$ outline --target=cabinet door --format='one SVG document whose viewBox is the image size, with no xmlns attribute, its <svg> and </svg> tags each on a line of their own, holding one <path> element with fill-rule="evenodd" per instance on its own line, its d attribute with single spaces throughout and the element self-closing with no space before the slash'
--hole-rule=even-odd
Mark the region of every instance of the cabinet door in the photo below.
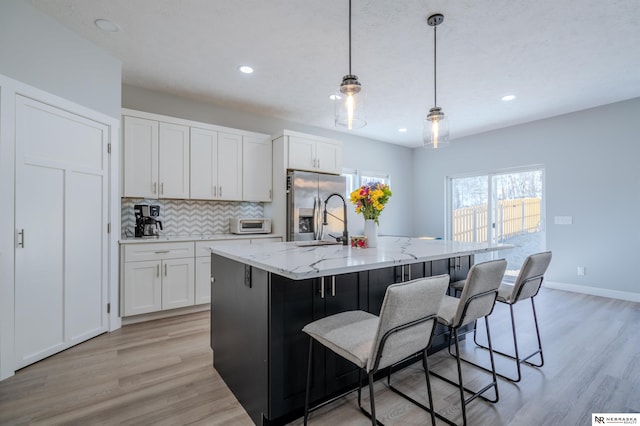
<svg viewBox="0 0 640 426">
<path fill-rule="evenodd" d="M 191 128 L 190 155 L 191 160 L 190 165 L 190 198 L 195 199 L 211 200 L 217 198 L 218 186 L 217 174 L 218 154 L 217 146 L 218 140 L 218 132 L 204 129 Z"/>
<path fill-rule="evenodd" d="M 159 165 L 159 197 L 164 198 L 189 198 L 189 127 L 185 126 L 160 122 L 159 127 L 159 149 L 158 153 Z"/>
<path fill-rule="evenodd" d="M 342 172 L 342 148 L 340 144 L 321 141 L 316 141 L 316 167 L 318 171 L 339 174 Z"/>
<path fill-rule="evenodd" d="M 124 263 L 124 316 L 135 315 L 162 310 L 162 294 L 161 261 L 144 261 L 142 262 L 134 262 Z"/>
<path fill-rule="evenodd" d="M 394 267 L 389 267 L 387 268 L 377 269 L 368 271 L 368 312 L 377 315 L 381 314 L 380 313 L 387 287 L 396 281 L 396 271 Z"/>
<path fill-rule="evenodd" d="M 242 176 L 243 187 L 242 196 L 245 201 L 271 201 L 272 187 L 272 158 L 271 141 L 244 136 L 243 139 L 243 178 Z"/>
<path fill-rule="evenodd" d="M 356 310 L 365 310 L 366 300 L 363 289 L 366 285 L 367 272 L 343 274 L 335 276 L 335 280 L 331 277 L 325 277 L 325 306 L 324 317 L 347 311 Z M 333 351 L 325 350 L 325 396 L 352 388 L 358 382 L 359 368 L 352 363 L 337 355 Z"/>
<path fill-rule="evenodd" d="M 194 258 L 184 258 L 182 259 L 170 259 L 162 261 L 162 309 L 169 309 L 194 305 L 194 289 L 195 285 L 194 276 Z"/>
<path fill-rule="evenodd" d="M 269 351 L 270 369 L 270 403 L 269 418 L 276 418 L 304 406 L 309 346 L 309 336 L 301 331 L 305 325 L 319 318 L 324 309 L 324 300 L 320 296 L 320 279 L 293 280 L 271 273 L 271 308 L 269 325 L 271 329 Z M 315 342 L 312 360 L 311 402 L 324 396 L 324 348 Z"/>
<path fill-rule="evenodd" d="M 238 201 L 242 200 L 242 189 L 243 183 L 242 176 L 243 172 L 242 161 L 242 136 L 237 134 L 219 133 L 218 138 L 218 199 L 227 200 L 234 200 Z"/>
<path fill-rule="evenodd" d="M 211 260 L 209 255 L 205 257 L 199 257 L 195 259 L 195 304 L 203 304 L 211 302 Z"/>
<path fill-rule="evenodd" d="M 123 167 L 124 181 L 123 197 L 158 198 L 158 121 L 143 119 L 135 117 L 123 116 Z"/>
<path fill-rule="evenodd" d="M 291 169 L 315 171 L 316 170 L 315 151 L 316 142 L 314 140 L 293 136 L 289 136 L 289 147 L 288 151 L 289 157 L 288 168 Z"/>
</svg>

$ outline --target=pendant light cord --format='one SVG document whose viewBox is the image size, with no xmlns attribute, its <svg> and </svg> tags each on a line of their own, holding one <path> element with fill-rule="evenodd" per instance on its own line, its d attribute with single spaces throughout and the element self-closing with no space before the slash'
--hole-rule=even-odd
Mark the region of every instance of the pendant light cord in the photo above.
<svg viewBox="0 0 640 426">
<path fill-rule="evenodd" d="M 434 108 L 437 107 L 437 66 L 436 68 L 437 60 L 437 56 L 436 52 L 437 46 L 436 42 L 437 26 L 434 26 Z"/>
<path fill-rule="evenodd" d="M 351 0 L 349 0 L 349 46 L 349 75 L 351 75 L 352 74 L 351 69 Z"/>
</svg>

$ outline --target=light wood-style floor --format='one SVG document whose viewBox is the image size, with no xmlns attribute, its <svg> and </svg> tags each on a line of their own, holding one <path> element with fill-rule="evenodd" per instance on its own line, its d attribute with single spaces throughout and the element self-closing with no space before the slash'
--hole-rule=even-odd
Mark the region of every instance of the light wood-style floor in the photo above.
<svg viewBox="0 0 640 426">
<path fill-rule="evenodd" d="M 0 425 L 252 425 L 250 419 L 212 367 L 212 354 L 208 344 L 209 320 L 208 311 L 183 316 L 126 326 L 120 330 L 100 336 L 21 370 L 13 377 L 0 382 Z M 517 385 L 500 379 L 500 401 L 495 405 L 477 399 L 468 406 L 467 414 L 470 425 L 591 425 L 591 412 L 640 412 L 640 304 L 546 289 L 536 298 L 546 360 L 542 370 L 523 366 L 523 381 Z M 424 425 L 429 423 L 428 414 L 390 392 L 383 380 L 375 384 L 377 414 L 387 425 Z M 310 425 L 369 425 L 370 421 L 358 411 L 355 393 L 312 413 Z M 432 377 L 436 410 L 461 424 L 457 389 Z M 426 402 L 426 384 L 418 363 L 392 376 L 394 385 Z M 491 322 L 494 340 L 507 333 L 508 309 L 498 303 Z M 429 357 L 430 367 L 453 377 L 454 362 L 444 350 Z M 468 386 L 481 385 L 485 375 L 465 367 Z M 523 323 L 529 322 L 530 304 L 517 305 L 516 316 Z M 468 338 L 465 346 L 469 356 L 486 357 L 486 352 L 474 349 Z M 531 348 L 533 335 L 524 329 L 524 349 Z M 504 348 L 507 341 L 494 344 Z M 291 424 L 302 424 L 301 419 Z"/>
</svg>

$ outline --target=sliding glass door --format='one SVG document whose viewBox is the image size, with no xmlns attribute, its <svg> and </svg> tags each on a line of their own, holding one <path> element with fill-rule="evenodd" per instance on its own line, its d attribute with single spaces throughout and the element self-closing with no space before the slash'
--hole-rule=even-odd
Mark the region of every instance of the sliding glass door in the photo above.
<svg viewBox="0 0 640 426">
<path fill-rule="evenodd" d="M 544 170 L 540 167 L 521 169 L 488 173 L 483 175 L 449 177 L 447 182 L 448 188 L 448 214 L 447 233 L 449 238 L 458 241 L 504 243 L 515 245 L 515 249 L 493 252 L 476 256 L 476 262 L 504 257 L 508 262 L 506 279 L 515 278 L 526 255 L 545 250 L 544 179 Z"/>
</svg>

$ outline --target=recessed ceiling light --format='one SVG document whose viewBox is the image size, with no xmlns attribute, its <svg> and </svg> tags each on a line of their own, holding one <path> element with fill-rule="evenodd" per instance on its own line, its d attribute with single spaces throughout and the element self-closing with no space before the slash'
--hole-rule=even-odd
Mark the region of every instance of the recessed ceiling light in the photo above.
<svg viewBox="0 0 640 426">
<path fill-rule="evenodd" d="M 342 99 L 342 97 L 338 94 L 334 93 L 329 95 L 329 99 L 333 101 Z"/>
<path fill-rule="evenodd" d="M 250 74 L 254 72 L 253 68 L 247 65 L 243 65 L 238 67 L 239 71 L 246 74 Z"/>
<path fill-rule="evenodd" d="M 515 99 L 517 97 L 514 95 L 506 95 L 501 98 L 502 101 L 510 101 Z"/>
<path fill-rule="evenodd" d="M 402 133 L 406 133 L 408 129 L 406 128 L 400 128 L 399 127 L 398 132 Z"/>
<path fill-rule="evenodd" d="M 111 21 L 106 19 L 98 19 L 94 21 L 94 23 L 98 28 L 106 32 L 117 32 L 121 29 L 118 25 Z"/>
</svg>

